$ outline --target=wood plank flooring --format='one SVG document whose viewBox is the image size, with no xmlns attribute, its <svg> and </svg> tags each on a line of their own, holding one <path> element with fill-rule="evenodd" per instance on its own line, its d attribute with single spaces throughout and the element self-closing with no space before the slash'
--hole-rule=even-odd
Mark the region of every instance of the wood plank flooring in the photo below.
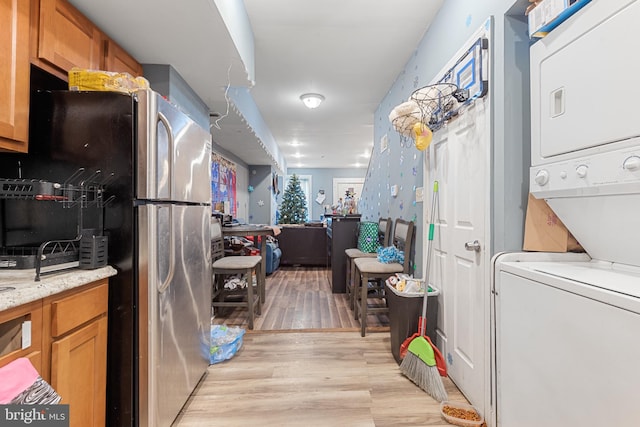
<svg viewBox="0 0 640 427">
<path fill-rule="evenodd" d="M 360 328 L 360 323 L 353 318 L 353 312 L 349 307 L 347 294 L 333 294 L 328 276 L 331 270 L 318 267 L 282 267 L 266 278 L 266 296 L 261 315 L 254 320 L 254 331 L 277 330 L 355 330 Z M 247 328 L 248 324 L 247 310 L 243 308 L 228 308 L 215 313 L 214 323 Z M 368 330 L 372 332 L 389 330 L 389 320 L 386 314 L 369 315 L 367 320 Z"/>
<path fill-rule="evenodd" d="M 283 267 L 267 278 L 266 301 L 261 315 L 256 318 L 253 331 L 247 330 L 241 350 L 230 360 L 211 366 L 174 423 L 175 427 L 294 426 L 450 426 L 440 415 L 439 404 L 402 374 L 391 353 L 388 315 L 372 315 L 368 317 L 368 334 L 363 339 L 360 335 L 360 326 L 349 307 L 346 294 L 332 294 L 327 269 L 314 267 Z M 246 309 L 235 308 L 215 313 L 214 323 L 248 328 Z M 444 380 L 450 400 L 466 402 L 465 398 L 449 379 Z"/>
<path fill-rule="evenodd" d="M 359 332 L 273 332 L 250 332 L 245 335 L 243 347 L 232 359 L 209 367 L 207 373 L 175 422 L 175 427 L 294 426 L 346 426 L 350 427 L 369 426 L 450 426 L 440 415 L 439 404 L 402 374 L 391 354 L 388 333 L 373 333 L 361 338 Z M 451 401 L 467 401 L 449 379 L 443 379 Z"/>
</svg>

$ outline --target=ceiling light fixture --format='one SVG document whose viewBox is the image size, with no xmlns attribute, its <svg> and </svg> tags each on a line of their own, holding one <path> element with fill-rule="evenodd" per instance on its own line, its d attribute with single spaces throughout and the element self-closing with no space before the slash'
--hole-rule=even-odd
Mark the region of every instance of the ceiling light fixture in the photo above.
<svg viewBox="0 0 640 427">
<path fill-rule="evenodd" d="M 318 107 L 322 102 L 325 98 L 324 96 L 316 93 L 308 93 L 301 95 L 300 98 L 305 105 L 307 107 L 310 109 L 314 109 Z"/>
</svg>

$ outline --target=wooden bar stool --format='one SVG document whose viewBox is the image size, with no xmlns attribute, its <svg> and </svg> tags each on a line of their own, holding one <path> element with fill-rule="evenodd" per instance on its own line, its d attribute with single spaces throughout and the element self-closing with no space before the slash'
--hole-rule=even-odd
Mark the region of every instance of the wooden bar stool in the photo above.
<svg viewBox="0 0 640 427">
<path fill-rule="evenodd" d="M 212 219 L 211 224 L 212 259 L 213 282 L 212 307 L 246 307 L 248 311 L 249 321 L 248 329 L 253 329 L 255 315 L 261 315 L 261 283 L 260 276 L 262 272 L 262 256 L 224 256 L 224 244 L 221 226 L 218 219 Z M 246 288 L 226 289 L 224 278 L 231 275 L 238 275 L 246 281 Z M 253 285 L 253 277 L 254 273 L 256 278 L 256 286 Z"/>
<path fill-rule="evenodd" d="M 415 226 L 413 222 L 397 219 L 395 223 L 393 238 L 393 245 L 398 249 L 404 252 L 404 263 L 383 263 L 374 258 L 358 258 L 354 259 L 355 277 L 353 288 L 355 320 L 360 320 L 361 328 L 361 336 L 365 337 L 367 316 L 371 313 L 385 313 L 389 311 L 385 301 L 382 307 L 369 307 L 368 298 L 375 298 L 384 300 L 385 296 L 384 292 L 385 280 L 390 276 L 396 273 L 402 273 L 409 274 L 412 265 L 411 258 Z M 380 283 L 372 288 L 367 285 L 375 278 Z"/>
<path fill-rule="evenodd" d="M 353 311 L 356 298 L 354 297 L 353 286 L 355 282 L 355 275 L 354 260 L 357 258 L 376 258 L 378 253 L 369 253 L 363 252 L 357 248 L 349 248 L 344 251 L 347 258 L 346 263 L 346 276 L 345 280 L 346 286 L 346 292 L 348 295 L 350 307 Z M 392 222 L 391 218 L 380 218 L 378 222 L 378 233 L 379 243 L 384 247 L 390 246 L 390 242 Z"/>
</svg>

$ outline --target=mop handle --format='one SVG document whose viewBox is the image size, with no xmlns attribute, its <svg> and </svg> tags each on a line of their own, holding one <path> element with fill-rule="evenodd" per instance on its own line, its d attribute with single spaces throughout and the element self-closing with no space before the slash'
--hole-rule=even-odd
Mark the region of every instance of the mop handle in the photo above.
<svg viewBox="0 0 640 427">
<path fill-rule="evenodd" d="M 432 255 L 433 247 L 434 230 L 435 212 L 436 198 L 438 191 L 438 181 L 434 181 L 432 204 L 430 216 L 430 220 L 428 238 L 429 244 L 428 249 L 425 278 L 425 291 L 423 300 L 422 315 L 420 320 L 419 331 L 421 335 L 426 334 L 426 320 L 427 306 L 429 283 L 429 275 Z"/>
</svg>

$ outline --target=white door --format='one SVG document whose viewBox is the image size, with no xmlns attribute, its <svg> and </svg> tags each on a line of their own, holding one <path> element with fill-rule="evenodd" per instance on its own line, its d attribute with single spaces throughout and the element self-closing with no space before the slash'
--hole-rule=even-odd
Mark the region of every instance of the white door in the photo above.
<svg viewBox="0 0 640 427">
<path fill-rule="evenodd" d="M 359 200 L 362 193 L 362 189 L 364 184 L 364 178 L 333 178 L 333 204 L 336 205 L 339 198 L 345 199 L 346 191 L 348 190 L 355 193 L 356 201 Z"/>
<path fill-rule="evenodd" d="M 472 403 L 482 409 L 484 405 L 485 377 L 488 361 L 485 350 L 488 339 L 485 315 L 488 309 L 489 282 L 487 272 L 490 256 L 486 248 L 490 247 L 487 221 L 490 195 L 489 190 L 490 130 L 489 126 L 488 97 L 479 100 L 446 126 L 434 134 L 434 139 L 425 160 L 424 186 L 429 193 L 429 198 L 425 197 L 424 216 L 424 255 L 428 255 L 428 227 L 431 209 L 431 198 L 434 179 L 439 181 L 438 203 L 436 209 L 434 248 L 429 281 L 441 290 L 438 318 L 438 344 L 447 361 L 449 376 Z"/>
</svg>

